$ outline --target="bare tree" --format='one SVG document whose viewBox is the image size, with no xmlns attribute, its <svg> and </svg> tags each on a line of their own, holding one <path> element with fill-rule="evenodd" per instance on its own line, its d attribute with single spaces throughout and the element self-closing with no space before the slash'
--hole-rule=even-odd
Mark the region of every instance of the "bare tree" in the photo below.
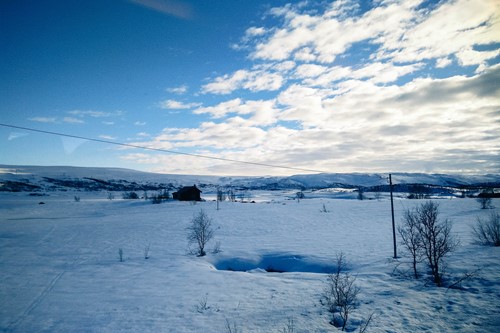
<svg viewBox="0 0 500 333">
<path fill-rule="evenodd" d="M 421 237 L 423 251 L 433 277 L 435 283 L 440 287 L 442 283 L 443 267 L 444 263 L 443 263 L 445 256 L 454 250 L 458 244 L 458 242 L 452 234 L 451 231 L 451 222 L 447 219 L 443 221 L 438 220 L 439 210 L 438 211 L 439 204 L 429 201 L 415 208 L 416 218 L 418 218 L 418 230 Z"/>
<path fill-rule="evenodd" d="M 398 232 L 402 239 L 401 243 L 406 249 L 412 257 L 412 265 L 414 277 L 418 280 L 419 276 L 417 268 L 417 264 L 422 261 L 423 253 L 422 249 L 423 244 L 421 235 L 419 232 L 419 219 L 416 211 L 407 210 L 404 214 L 403 220 L 403 224 L 398 226 Z"/>
<path fill-rule="evenodd" d="M 329 311 L 333 314 L 332 324 L 336 326 L 340 326 L 343 332 L 345 330 L 350 313 L 357 307 L 357 296 L 360 290 L 354 283 L 355 283 L 356 278 L 349 274 L 346 270 L 347 265 L 344 254 L 341 252 L 337 257 L 336 267 L 334 272 L 328 275 L 327 280 L 327 286 L 323 294 L 323 298 Z M 337 312 L 340 318 L 340 323 L 337 319 L 336 314 Z"/>
<path fill-rule="evenodd" d="M 492 204 L 492 198 L 485 195 L 480 195 L 476 200 L 480 205 L 481 209 L 489 209 L 493 207 Z"/>
<path fill-rule="evenodd" d="M 205 248 L 206 244 L 212 239 L 214 235 L 214 231 L 212 227 L 212 221 L 204 211 L 200 210 L 198 214 L 193 217 L 190 224 L 187 229 L 189 234 L 187 236 L 189 244 L 195 244 L 196 246 L 195 254 L 201 257 L 206 255 Z"/>
<path fill-rule="evenodd" d="M 486 245 L 500 246 L 500 214 L 498 213 L 492 212 L 489 217 L 488 220 L 484 220 L 478 217 L 476 219 L 476 224 L 472 226 L 472 233 L 475 239 L 479 244 Z"/>
</svg>

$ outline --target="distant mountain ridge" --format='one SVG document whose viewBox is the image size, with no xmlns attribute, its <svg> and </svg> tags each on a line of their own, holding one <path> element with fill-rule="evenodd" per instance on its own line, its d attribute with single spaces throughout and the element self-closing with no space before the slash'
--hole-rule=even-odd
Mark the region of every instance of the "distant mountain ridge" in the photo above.
<svg viewBox="0 0 500 333">
<path fill-rule="evenodd" d="M 0 191 L 18 191 L 63 190 L 72 188 L 88 190 L 100 190 L 119 191 L 172 189 L 195 184 L 201 187 L 214 187 L 219 186 L 252 189 L 274 190 L 295 188 L 302 189 L 316 189 L 338 187 L 346 188 L 388 186 L 388 174 L 376 173 L 340 173 L 310 174 L 276 177 L 227 177 L 166 174 L 153 173 L 121 168 L 50 166 L 34 166 L 0 165 Z M 444 187 L 483 186 L 500 187 L 500 174 L 474 175 L 461 175 L 410 173 L 392 173 L 393 184 L 421 184 Z"/>
</svg>

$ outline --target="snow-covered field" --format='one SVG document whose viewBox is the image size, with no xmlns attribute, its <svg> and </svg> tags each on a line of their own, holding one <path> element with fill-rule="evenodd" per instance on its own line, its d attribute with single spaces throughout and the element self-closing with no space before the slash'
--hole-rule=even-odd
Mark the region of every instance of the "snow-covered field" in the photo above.
<svg viewBox="0 0 500 333">
<path fill-rule="evenodd" d="M 82 198 L 79 203 L 74 200 L 74 192 L 52 192 L 49 196 L 34 197 L 24 193 L 0 193 L 0 332 L 226 332 L 226 320 L 237 327 L 239 332 L 281 332 L 291 317 L 295 324 L 295 332 L 332 332 L 338 329 L 329 324 L 330 315 L 320 301 L 328 272 L 332 267 L 337 253 L 343 250 L 350 264 L 351 274 L 357 276 L 356 284 L 361 288 L 359 307 L 352 312 L 347 330 L 356 331 L 362 321 L 374 312 L 375 316 L 366 332 L 500 332 L 500 248 L 486 247 L 471 244 L 470 226 L 477 216 L 485 218 L 494 210 L 481 210 L 474 199 L 439 199 L 441 217 L 454 220 L 453 230 L 460 239 L 461 245 L 448 259 L 449 282 L 459 278 L 462 273 L 481 269 L 475 277 L 464 282 L 461 289 L 439 288 L 424 280 L 413 280 L 392 274 L 394 268 L 390 203 L 387 199 L 363 201 L 322 197 L 293 201 L 277 191 L 264 195 L 255 194 L 257 203 L 222 203 L 219 211 L 213 201 L 196 203 L 171 202 L 155 205 L 143 200 L 106 200 L 106 193 L 75 193 Z M 201 208 L 212 218 L 216 234 L 210 248 L 219 240 L 222 252 L 199 258 L 187 253 L 186 228 L 192 218 Z M 423 202 L 398 198 L 395 203 L 396 221 L 400 223 L 403 210 Z M 119 262 L 118 250 L 123 249 L 124 262 Z M 149 246 L 150 259 L 144 259 L 145 248 Z M 265 270 L 285 271 L 285 273 L 269 273 Z M 500 208 L 500 202 L 496 198 L 493 205 Z M 329 212 L 321 212 L 324 204 Z"/>
</svg>

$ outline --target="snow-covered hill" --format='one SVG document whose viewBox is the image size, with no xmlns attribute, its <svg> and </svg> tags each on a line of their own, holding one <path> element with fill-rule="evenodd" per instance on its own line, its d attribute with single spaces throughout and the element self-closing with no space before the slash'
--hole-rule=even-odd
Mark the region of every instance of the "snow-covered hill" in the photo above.
<svg viewBox="0 0 500 333">
<path fill-rule="evenodd" d="M 58 190 L 72 188 L 77 188 L 89 190 L 109 190 L 113 191 L 134 190 L 151 190 L 167 188 L 171 189 L 194 184 L 203 187 L 229 186 L 238 188 L 271 190 L 276 189 L 316 189 L 336 187 L 343 187 L 347 188 L 361 186 L 365 187 L 382 186 L 388 184 L 388 174 L 338 173 L 297 175 L 286 177 L 228 177 L 164 174 L 152 173 L 120 168 L 73 167 L 65 166 L 22 166 L 0 165 L 0 191 L 21 191 Z M 493 186 L 500 186 L 500 175 L 455 175 L 412 173 L 393 173 L 392 178 L 394 184 L 420 184 L 457 187 L 466 185 L 471 186 L 489 184 Z"/>
</svg>

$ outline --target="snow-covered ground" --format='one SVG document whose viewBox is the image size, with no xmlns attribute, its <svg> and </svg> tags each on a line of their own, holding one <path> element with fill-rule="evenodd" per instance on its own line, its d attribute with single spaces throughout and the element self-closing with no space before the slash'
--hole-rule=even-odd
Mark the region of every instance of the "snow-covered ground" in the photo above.
<svg viewBox="0 0 500 333">
<path fill-rule="evenodd" d="M 320 301 L 328 271 L 332 268 L 336 254 L 343 250 L 350 264 L 351 273 L 357 277 L 356 283 L 361 289 L 359 307 L 352 312 L 347 330 L 356 331 L 361 322 L 374 312 L 375 316 L 366 332 L 500 332 L 500 248 L 486 247 L 471 244 L 470 226 L 477 216 L 485 218 L 494 210 L 481 210 L 474 199 L 438 199 L 441 217 L 453 220 L 453 230 L 460 239 L 461 245 L 448 259 L 451 282 L 463 273 L 481 269 L 475 277 L 464 282 L 461 289 L 439 288 L 423 280 L 413 280 L 392 274 L 394 268 L 390 203 L 385 196 L 380 200 L 331 199 L 326 196 L 295 201 L 287 199 L 286 193 L 276 192 L 255 193 L 256 203 L 221 203 L 219 211 L 213 201 L 196 203 L 171 202 L 155 205 L 143 200 L 107 200 L 105 192 L 92 193 L 78 192 L 80 203 L 74 200 L 75 193 L 53 192 L 48 196 L 36 197 L 23 193 L 0 193 L 0 332 L 226 332 L 226 321 L 237 326 L 239 332 L 281 332 L 291 317 L 295 322 L 295 332 L 330 332 L 338 330 L 329 323 L 330 315 Z M 201 258 L 188 254 L 186 235 L 190 220 L 202 208 L 213 220 L 216 236 L 210 248 L 219 240 L 222 252 Z M 397 198 L 395 205 L 396 220 L 399 224 L 403 211 L 423 202 Z M 119 262 L 118 250 L 123 249 L 124 262 Z M 149 246 L 150 259 L 144 259 L 144 250 Z M 283 273 L 269 273 L 265 270 L 287 271 Z M 496 198 L 493 205 L 500 208 L 500 202 Z M 322 212 L 323 204 L 329 212 Z"/>
</svg>

